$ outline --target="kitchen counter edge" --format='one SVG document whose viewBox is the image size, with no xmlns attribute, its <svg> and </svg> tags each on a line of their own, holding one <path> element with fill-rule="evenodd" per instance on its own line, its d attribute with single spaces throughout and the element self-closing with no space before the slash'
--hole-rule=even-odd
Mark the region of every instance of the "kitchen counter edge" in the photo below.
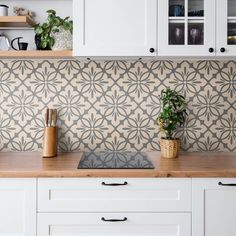
<svg viewBox="0 0 236 236">
<path fill-rule="evenodd" d="M 154 169 L 133 169 L 135 170 L 125 169 L 121 170 L 107 169 L 100 170 L 96 169 L 77 169 L 80 160 L 83 152 L 75 153 L 61 153 L 55 158 L 42 158 L 40 152 L 25 152 L 17 153 L 7 152 L 9 153 L 0 152 L 0 178 L 36 178 L 63 177 L 74 178 L 78 177 L 105 178 L 153 178 L 157 177 L 194 178 L 223 177 L 227 178 L 232 177 L 236 177 L 236 153 L 209 153 L 205 152 L 181 153 L 177 159 L 167 159 L 161 158 L 159 152 L 153 151 L 155 152 L 147 152 L 148 155 L 155 167 Z"/>
</svg>

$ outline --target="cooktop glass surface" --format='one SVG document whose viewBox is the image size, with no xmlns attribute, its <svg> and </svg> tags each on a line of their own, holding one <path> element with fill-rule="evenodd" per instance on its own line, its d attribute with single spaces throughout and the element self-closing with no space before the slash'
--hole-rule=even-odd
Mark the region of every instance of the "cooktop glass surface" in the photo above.
<svg viewBox="0 0 236 236">
<path fill-rule="evenodd" d="M 148 158 L 147 154 L 142 152 L 110 152 L 104 151 L 106 152 L 85 152 L 82 157 L 78 167 L 78 169 L 154 169 L 154 167 L 152 163 Z"/>
</svg>

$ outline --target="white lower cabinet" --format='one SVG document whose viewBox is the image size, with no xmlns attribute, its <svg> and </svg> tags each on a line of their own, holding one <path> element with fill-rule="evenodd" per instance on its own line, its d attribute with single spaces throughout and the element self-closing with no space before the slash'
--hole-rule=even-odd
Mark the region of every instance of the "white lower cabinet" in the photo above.
<svg viewBox="0 0 236 236">
<path fill-rule="evenodd" d="M 236 227 L 235 223 L 236 215 L 236 179 L 224 178 L 226 179 L 217 179 L 193 179 L 193 212 L 192 210 L 193 218 L 193 236 L 236 236 Z"/>
<path fill-rule="evenodd" d="M 105 179 L 97 178 L 46 178 L 37 180 L 32 178 L 0 178 L 0 236 L 82 236 L 196 236 L 236 236 L 235 222 L 236 214 L 236 178 L 165 178 L 109 178 Z"/>
<path fill-rule="evenodd" d="M 19 179 L 21 178 L 14 179 L 2 178 L 0 181 L 0 236 L 36 236 L 36 179 Z"/>
<path fill-rule="evenodd" d="M 72 236 L 76 235 L 83 236 L 138 236 L 191 236 L 191 213 L 119 213 L 65 213 L 61 214 L 57 213 L 40 213 L 38 216 L 38 236 Z"/>
<path fill-rule="evenodd" d="M 81 178 L 78 179 L 74 178 L 38 179 L 38 236 L 70 236 L 74 235 L 87 236 L 137 236 L 191 236 L 191 178 L 181 178 L 177 179 L 171 178 Z"/>
</svg>

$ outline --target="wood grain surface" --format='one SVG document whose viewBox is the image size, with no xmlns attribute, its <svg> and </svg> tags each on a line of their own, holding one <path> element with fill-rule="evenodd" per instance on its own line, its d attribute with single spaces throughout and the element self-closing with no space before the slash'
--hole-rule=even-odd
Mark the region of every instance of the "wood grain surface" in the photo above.
<svg viewBox="0 0 236 236">
<path fill-rule="evenodd" d="M 89 169 L 78 170 L 77 167 L 83 153 L 75 153 L 59 154 L 57 158 L 47 159 L 41 157 L 42 153 L 1 153 L 0 155 L 0 177 L 236 177 L 236 153 L 186 153 L 180 154 L 179 158 L 171 160 L 161 158 L 159 152 L 147 152 L 156 169 L 148 170 L 141 169 L 139 170 L 117 170 L 107 169 L 103 170 Z"/>
<path fill-rule="evenodd" d="M 16 51 L 10 50 L 12 51 L 0 51 L 0 57 L 5 58 L 72 58 L 72 51 L 70 50 L 56 51 L 40 50 Z"/>
</svg>

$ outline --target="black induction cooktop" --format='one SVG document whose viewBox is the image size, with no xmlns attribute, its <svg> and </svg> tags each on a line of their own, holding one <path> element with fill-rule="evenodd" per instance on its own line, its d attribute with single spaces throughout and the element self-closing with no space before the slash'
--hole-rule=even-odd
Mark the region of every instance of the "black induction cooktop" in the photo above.
<svg viewBox="0 0 236 236">
<path fill-rule="evenodd" d="M 109 152 L 106 151 L 102 152 L 86 152 L 84 153 L 78 166 L 78 169 L 154 169 L 154 167 L 152 163 L 148 158 L 147 154 L 143 152 Z"/>
</svg>

